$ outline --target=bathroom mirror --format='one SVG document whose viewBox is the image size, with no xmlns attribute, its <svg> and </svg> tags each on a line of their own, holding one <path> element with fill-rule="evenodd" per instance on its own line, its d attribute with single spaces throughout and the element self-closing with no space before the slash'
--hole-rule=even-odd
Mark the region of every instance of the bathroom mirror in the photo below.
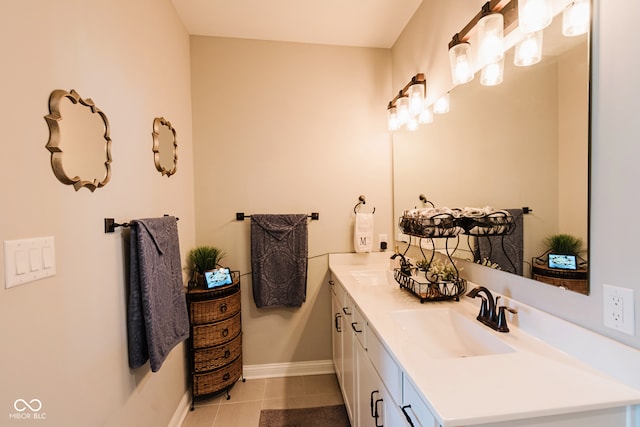
<svg viewBox="0 0 640 427">
<path fill-rule="evenodd" d="M 82 186 L 92 191 L 107 184 L 110 178 L 110 166 L 111 160 L 110 147 L 111 143 L 109 125 L 106 115 L 99 109 L 95 105 L 91 99 L 82 99 L 76 91 L 53 90 L 49 99 L 49 113 L 45 118 L 49 128 L 49 140 L 45 147 L 51 152 L 51 163 L 54 174 L 59 181 L 67 185 L 72 185 L 77 192 Z"/>
<path fill-rule="evenodd" d="M 588 35 L 568 38 L 561 35 L 561 15 L 545 30 L 543 61 L 530 67 L 513 67 L 513 52 L 506 52 L 503 84 L 491 87 L 480 86 L 478 72 L 472 82 L 455 87 L 450 93 L 450 113 L 435 116 L 433 123 L 421 125 L 416 132 L 398 131 L 393 134 L 394 213 L 397 222 L 405 209 L 427 206 L 418 198 L 421 194 L 438 207 L 493 207 L 497 209 L 530 208 L 531 212 L 522 216 L 522 261 L 522 276 L 532 278 L 532 258 L 545 254 L 545 238 L 553 234 L 569 234 L 583 239 L 584 249 L 588 247 L 589 58 Z M 459 235 L 459 241 L 446 241 L 449 252 L 462 259 L 473 260 L 467 236 Z M 586 266 L 580 288 L 564 287 L 588 294 Z M 445 239 L 434 239 L 436 250 L 445 251 Z M 407 241 L 396 226 L 398 240 Z M 558 286 L 558 283 L 536 276 L 539 280 Z M 422 241 L 423 246 L 431 249 L 431 242 Z M 496 246 L 494 237 L 493 251 L 502 251 Z M 414 237 L 411 243 L 419 244 Z"/>
<path fill-rule="evenodd" d="M 163 175 L 171 176 L 176 172 L 177 164 L 177 148 L 176 133 L 170 122 L 162 117 L 160 118 L 155 118 L 153 122 L 153 143 L 154 161 L 156 169 Z"/>
</svg>

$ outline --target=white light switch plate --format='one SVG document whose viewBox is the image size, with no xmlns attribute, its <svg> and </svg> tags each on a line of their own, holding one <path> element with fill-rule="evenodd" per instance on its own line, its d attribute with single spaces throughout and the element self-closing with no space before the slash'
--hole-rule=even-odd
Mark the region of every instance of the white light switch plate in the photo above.
<svg viewBox="0 0 640 427">
<path fill-rule="evenodd" d="M 55 240 L 53 236 L 16 240 L 4 240 L 4 247 L 5 273 L 5 288 L 9 288 L 47 277 L 52 276 L 56 274 L 55 261 Z"/>
</svg>

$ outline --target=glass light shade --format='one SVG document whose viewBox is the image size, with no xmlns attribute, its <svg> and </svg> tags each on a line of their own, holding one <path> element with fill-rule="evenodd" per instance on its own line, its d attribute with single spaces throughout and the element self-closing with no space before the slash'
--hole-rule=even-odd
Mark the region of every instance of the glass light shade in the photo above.
<svg viewBox="0 0 640 427">
<path fill-rule="evenodd" d="M 474 76 L 471 58 L 471 53 L 470 44 L 466 42 L 462 42 L 453 46 L 449 51 L 449 55 L 452 78 L 455 85 L 466 83 L 473 80 Z"/>
<path fill-rule="evenodd" d="M 577 36 L 588 32 L 590 21 L 590 7 L 589 0 L 576 0 L 565 9 L 562 16 L 563 29 L 562 31 L 564 36 Z"/>
<path fill-rule="evenodd" d="M 391 107 L 387 109 L 388 129 L 389 131 L 393 131 L 398 130 L 400 126 L 398 118 L 397 111 L 396 107 Z"/>
<path fill-rule="evenodd" d="M 433 114 L 433 113 L 430 107 L 428 107 L 423 109 L 423 110 L 418 117 L 418 122 L 421 124 L 425 124 L 432 123 L 434 119 Z"/>
<path fill-rule="evenodd" d="M 409 107 L 409 98 L 405 96 L 399 98 L 396 102 L 396 106 L 398 118 L 399 125 L 401 126 L 408 122 L 411 117 Z"/>
<path fill-rule="evenodd" d="M 529 34 L 515 46 L 514 63 L 517 66 L 529 66 L 538 63 L 542 57 L 542 52 L 543 32 L 539 30 L 538 32 Z"/>
<path fill-rule="evenodd" d="M 412 84 L 408 89 L 409 107 L 409 111 L 411 116 L 417 116 L 424 108 L 424 104 L 425 86 L 422 84 Z"/>
<path fill-rule="evenodd" d="M 442 96 L 436 100 L 433 106 L 433 112 L 436 114 L 443 114 L 448 113 L 450 109 L 449 94 L 450 93 L 446 93 L 446 94 Z"/>
<path fill-rule="evenodd" d="M 481 72 L 481 77 L 480 81 L 481 85 L 488 86 L 494 86 L 499 84 L 503 82 L 504 68 L 504 58 L 498 62 L 489 64 L 484 67 Z"/>
<path fill-rule="evenodd" d="M 497 62 L 504 57 L 504 19 L 502 14 L 498 13 L 491 13 L 481 18 L 477 25 L 478 33 L 478 60 L 481 67 L 485 65 Z"/>
<path fill-rule="evenodd" d="M 547 27 L 552 22 L 552 10 L 550 0 L 519 0 L 518 5 L 518 13 L 519 27 L 522 33 L 528 34 L 539 31 Z"/>
<path fill-rule="evenodd" d="M 418 128 L 418 121 L 416 117 L 411 117 L 407 123 L 406 126 L 408 131 L 416 131 Z"/>
</svg>

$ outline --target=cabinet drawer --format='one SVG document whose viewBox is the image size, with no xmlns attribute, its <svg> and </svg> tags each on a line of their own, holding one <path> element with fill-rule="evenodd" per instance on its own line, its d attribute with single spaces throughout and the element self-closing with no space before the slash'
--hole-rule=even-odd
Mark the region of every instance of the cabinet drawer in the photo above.
<svg viewBox="0 0 640 427">
<path fill-rule="evenodd" d="M 227 342 L 238 335 L 241 330 L 241 324 L 240 313 L 238 312 L 232 317 L 219 322 L 206 325 L 199 325 L 193 326 L 192 333 L 193 347 L 197 349 L 201 348 L 210 347 Z"/>
<path fill-rule="evenodd" d="M 227 343 L 217 346 L 198 350 L 194 350 L 193 359 L 195 372 L 199 373 L 219 368 L 226 365 L 231 361 L 235 359 L 241 354 L 242 340 L 242 334 L 240 333 L 233 339 Z"/>
<path fill-rule="evenodd" d="M 420 396 L 413 384 L 407 378 L 403 378 L 403 393 L 404 393 L 402 409 L 414 422 L 414 426 L 429 427 L 438 427 L 434 417 Z"/>
<path fill-rule="evenodd" d="M 200 396 L 220 391 L 236 382 L 240 377 L 242 373 L 242 358 L 240 355 L 238 358 L 228 365 L 219 369 L 203 374 L 195 374 L 193 377 L 193 390 L 195 396 Z"/>
<path fill-rule="evenodd" d="M 367 326 L 367 333 L 366 337 L 367 351 L 369 357 L 373 365 L 392 396 L 397 402 L 401 402 L 402 390 L 402 371 L 387 351 L 373 330 Z"/>
<path fill-rule="evenodd" d="M 190 303 L 190 315 L 192 324 L 202 324 L 209 323 L 228 318 L 234 315 L 240 311 L 240 307 L 241 301 L 240 296 L 240 292 L 235 292 L 235 293 L 221 298 L 202 301 L 195 301 Z"/>
</svg>

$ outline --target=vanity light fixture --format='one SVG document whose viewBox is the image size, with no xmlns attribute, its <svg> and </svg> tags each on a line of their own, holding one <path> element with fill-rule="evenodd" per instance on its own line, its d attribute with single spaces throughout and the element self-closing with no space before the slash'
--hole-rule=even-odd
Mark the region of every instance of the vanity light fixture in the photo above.
<svg viewBox="0 0 640 427">
<path fill-rule="evenodd" d="M 515 46 L 514 59 L 514 64 L 517 66 L 529 66 L 538 63 L 542 57 L 542 53 L 543 31 L 536 31 L 538 32 L 528 34 Z"/>
<path fill-rule="evenodd" d="M 499 84 L 503 82 L 504 68 L 504 57 L 502 59 L 496 62 L 489 64 L 482 68 L 480 81 L 481 85 L 486 86 L 494 86 Z"/>
<path fill-rule="evenodd" d="M 412 130 L 417 129 L 419 117 L 425 107 L 424 102 L 426 95 L 426 80 L 423 73 L 418 73 L 409 81 L 387 105 L 387 112 L 388 130 L 394 131 L 405 125 Z"/>
<path fill-rule="evenodd" d="M 567 6 L 567 8 L 563 11 L 562 18 L 563 28 L 562 32 L 564 36 L 576 36 L 584 34 L 589 30 L 590 20 L 590 5 L 589 0 L 576 0 Z"/>
<path fill-rule="evenodd" d="M 454 85 L 464 84 L 474 79 L 474 75 L 472 64 L 470 42 L 459 40 L 459 33 L 456 33 L 453 37 L 449 50 L 449 57 L 452 76 Z"/>
<path fill-rule="evenodd" d="M 479 68 L 483 68 L 487 65 L 497 63 L 504 57 L 504 35 L 513 29 L 517 23 L 517 10 L 518 0 L 490 0 L 483 5 L 480 11 L 467 23 L 465 27 L 453 36 L 448 46 L 451 73 L 454 84 L 463 84 L 473 79 L 474 68 L 472 62 L 471 47 L 468 39 L 477 31 L 478 50 L 477 55 L 477 64 Z"/>
<path fill-rule="evenodd" d="M 552 21 L 552 10 L 550 0 L 518 0 L 518 13 L 520 30 L 525 34 L 537 32 L 547 27 Z"/>
<path fill-rule="evenodd" d="M 448 92 L 440 97 L 436 100 L 433 106 L 433 113 L 438 114 L 445 114 L 449 112 L 450 108 L 450 97 Z"/>
<path fill-rule="evenodd" d="M 433 114 L 431 107 L 425 107 L 419 115 L 418 120 L 419 124 L 425 124 L 432 123 L 434 119 Z"/>
<path fill-rule="evenodd" d="M 503 15 L 497 12 L 492 12 L 489 8 L 489 3 L 486 3 L 482 9 L 483 16 L 478 22 L 477 26 L 478 34 L 478 60 L 482 68 L 486 65 L 496 63 L 504 58 L 504 20 Z"/>
</svg>

